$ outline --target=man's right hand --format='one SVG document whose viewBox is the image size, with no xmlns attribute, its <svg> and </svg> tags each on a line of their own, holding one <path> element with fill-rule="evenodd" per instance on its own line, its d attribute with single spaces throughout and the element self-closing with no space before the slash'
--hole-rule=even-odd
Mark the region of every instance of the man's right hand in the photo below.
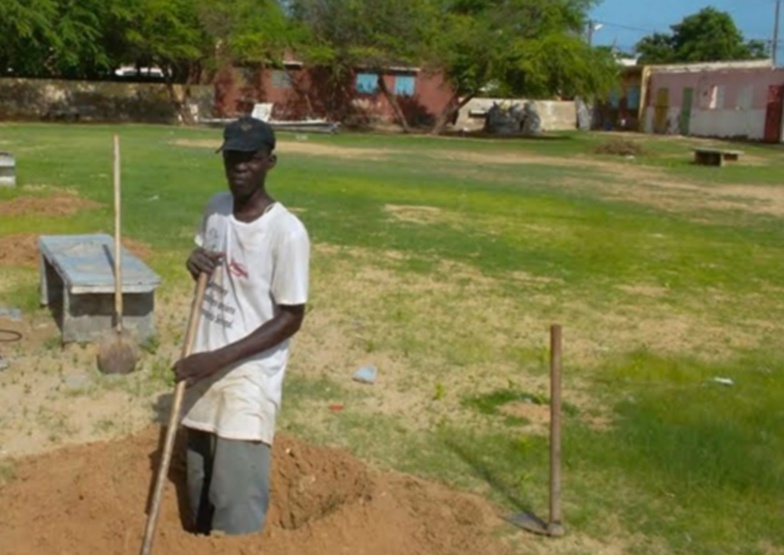
<svg viewBox="0 0 784 555">
<path fill-rule="evenodd" d="M 195 280 L 202 273 L 211 275 L 223 259 L 224 255 L 220 252 L 209 251 L 201 247 L 197 247 L 190 255 L 186 263 L 186 267 Z"/>
</svg>

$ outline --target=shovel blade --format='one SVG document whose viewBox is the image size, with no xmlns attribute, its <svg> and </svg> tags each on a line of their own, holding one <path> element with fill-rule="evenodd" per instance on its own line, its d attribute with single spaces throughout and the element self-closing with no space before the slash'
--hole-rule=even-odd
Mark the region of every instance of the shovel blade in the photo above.
<svg viewBox="0 0 784 555">
<path fill-rule="evenodd" d="M 538 535 L 551 536 L 550 525 L 532 513 L 522 512 L 508 515 L 505 519 L 512 524 L 522 529 Z"/>
</svg>

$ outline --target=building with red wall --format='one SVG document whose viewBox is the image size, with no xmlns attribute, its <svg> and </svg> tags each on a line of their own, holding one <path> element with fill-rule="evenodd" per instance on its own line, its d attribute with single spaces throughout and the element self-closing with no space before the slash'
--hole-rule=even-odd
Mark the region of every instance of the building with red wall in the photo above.
<svg viewBox="0 0 784 555">
<path fill-rule="evenodd" d="M 378 88 L 378 74 L 361 68 L 347 73 L 343 79 L 336 79 L 324 68 L 305 68 L 300 62 L 286 62 L 283 69 L 231 67 L 223 70 L 215 77 L 215 114 L 219 117 L 231 117 L 250 112 L 254 103 L 273 103 L 272 119 L 286 121 L 319 118 L 359 125 L 380 122 L 394 122 L 396 118 L 393 108 Z M 429 125 L 451 100 L 453 91 L 442 75 L 414 67 L 391 67 L 384 70 L 383 78 L 387 89 L 394 94 L 410 126 Z"/>
</svg>

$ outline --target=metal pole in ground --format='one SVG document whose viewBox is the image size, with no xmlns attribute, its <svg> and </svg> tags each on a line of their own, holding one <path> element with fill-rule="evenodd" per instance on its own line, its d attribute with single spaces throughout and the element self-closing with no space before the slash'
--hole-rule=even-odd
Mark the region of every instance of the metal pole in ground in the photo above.
<svg viewBox="0 0 784 555">
<path fill-rule="evenodd" d="M 511 523 L 527 531 L 537 534 L 553 537 L 560 537 L 564 535 L 560 500 L 561 486 L 561 412 L 562 330 L 561 325 L 555 324 L 550 329 L 550 459 L 549 518 L 547 522 L 530 512 L 515 513 L 505 518 Z"/>
<path fill-rule="evenodd" d="M 550 512 L 548 526 L 548 534 L 552 536 L 561 536 L 565 533 L 562 524 L 562 517 L 560 500 L 561 490 L 561 386 L 562 364 L 562 329 L 560 325 L 552 325 L 550 332 L 551 337 L 550 380 L 551 384 L 550 407 L 551 412 L 550 417 Z"/>
</svg>

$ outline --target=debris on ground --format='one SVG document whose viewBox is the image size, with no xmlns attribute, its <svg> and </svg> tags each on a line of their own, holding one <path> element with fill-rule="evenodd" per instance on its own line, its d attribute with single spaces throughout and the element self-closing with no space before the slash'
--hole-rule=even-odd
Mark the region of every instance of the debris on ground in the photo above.
<svg viewBox="0 0 784 555">
<path fill-rule="evenodd" d="M 613 155 L 628 157 L 637 157 L 645 154 L 645 150 L 641 144 L 632 140 L 621 138 L 614 138 L 597 146 L 594 151 L 596 154 Z"/>
<path fill-rule="evenodd" d="M 358 369 L 354 374 L 353 379 L 358 382 L 372 385 L 376 382 L 377 376 L 377 367 L 370 365 L 372 366 L 364 366 Z"/>
<path fill-rule="evenodd" d="M 90 383 L 90 377 L 86 375 L 82 374 L 73 374 L 65 377 L 64 381 L 67 388 L 71 390 L 78 390 L 85 389 Z"/>
<path fill-rule="evenodd" d="M 17 321 L 17 322 L 22 320 L 22 310 L 16 307 L 12 307 L 0 306 L 0 318 L 4 318 L 8 319 L 12 321 Z"/>
</svg>

